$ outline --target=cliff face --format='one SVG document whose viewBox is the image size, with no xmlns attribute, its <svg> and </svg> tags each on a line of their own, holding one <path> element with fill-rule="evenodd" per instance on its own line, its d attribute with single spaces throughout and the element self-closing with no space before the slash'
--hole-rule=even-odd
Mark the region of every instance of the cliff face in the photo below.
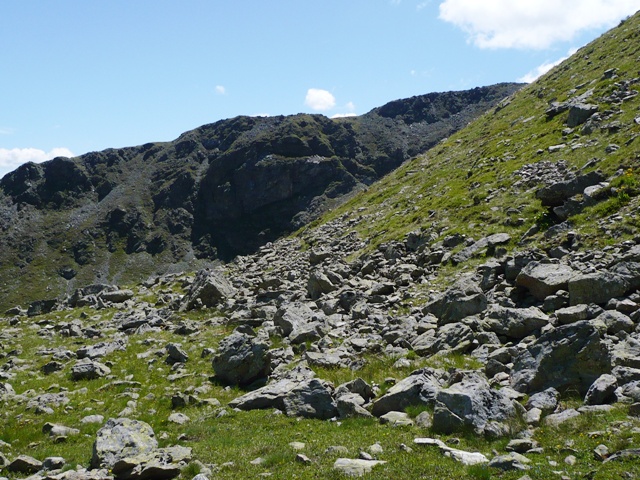
<svg viewBox="0 0 640 480">
<path fill-rule="evenodd" d="M 271 117 L 238 117 L 199 127 L 170 142 L 94 152 L 72 159 L 58 158 L 42 164 L 26 164 L 0 180 L 0 216 L 3 220 L 0 235 L 0 283 L 12 291 L 30 280 L 45 280 L 50 293 L 61 293 L 87 281 L 135 281 L 157 271 L 199 266 L 217 259 L 227 260 L 238 254 L 245 254 L 305 224 L 416 155 L 427 150 L 518 89 L 518 84 L 503 84 L 460 92 L 435 93 L 392 102 L 359 117 L 337 119 L 305 114 Z"/>
</svg>

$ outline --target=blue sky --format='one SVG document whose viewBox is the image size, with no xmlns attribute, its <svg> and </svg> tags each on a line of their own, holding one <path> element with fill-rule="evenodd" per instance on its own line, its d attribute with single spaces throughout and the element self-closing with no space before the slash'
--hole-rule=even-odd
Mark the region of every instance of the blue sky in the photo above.
<svg viewBox="0 0 640 480">
<path fill-rule="evenodd" d="M 638 8 L 636 0 L 145 0 L 0 0 L 0 177 L 24 161 L 43 161 L 57 155 L 79 155 L 91 151 L 174 139 L 181 133 L 204 124 L 239 115 L 274 115 L 307 112 L 334 116 L 364 113 L 391 100 L 438 91 L 459 90 L 506 81 L 531 80 L 544 69 L 601 34 Z"/>
</svg>

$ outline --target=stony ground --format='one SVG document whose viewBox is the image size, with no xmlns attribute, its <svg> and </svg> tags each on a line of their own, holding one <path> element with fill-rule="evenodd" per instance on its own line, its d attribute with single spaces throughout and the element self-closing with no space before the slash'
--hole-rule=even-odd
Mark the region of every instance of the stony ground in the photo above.
<svg viewBox="0 0 640 480">
<path fill-rule="evenodd" d="M 368 221 L 355 213 L 264 247 L 256 255 L 240 257 L 222 269 L 153 278 L 128 290 L 112 285 L 93 285 L 77 291 L 63 302 L 33 302 L 27 311 L 16 308 L 6 313 L 0 335 L 3 361 L 0 368 L 4 425 L 0 431 L 0 461 L 10 478 L 56 479 L 131 478 L 234 478 L 234 468 L 254 468 L 277 476 L 287 470 L 281 463 L 251 454 L 237 461 L 202 452 L 194 438 L 228 416 L 242 423 L 244 412 L 266 409 L 270 417 L 251 417 L 267 424 L 279 416 L 317 424 L 364 422 L 370 428 L 385 428 L 397 442 L 344 447 L 345 437 L 337 434 L 322 454 L 297 441 L 292 427 L 287 459 L 301 469 L 294 475 L 362 474 L 372 469 L 384 477 L 399 454 L 424 455 L 424 449 L 444 454 L 441 463 L 464 465 L 468 476 L 499 474 L 518 479 L 530 469 L 542 478 L 614 475 L 635 479 L 640 473 L 637 448 L 640 433 L 640 238 L 597 250 L 585 249 L 578 234 L 561 227 L 548 231 L 548 241 L 556 244 L 546 251 L 515 247 L 509 234 L 499 233 L 475 240 L 460 235 L 440 236 L 426 229 L 409 233 L 403 241 L 384 244 L 372 253 L 356 255 L 365 243 L 350 231 L 355 223 Z M 575 182 L 584 190 L 605 180 L 577 173 L 545 189 L 567 199 Z M 206 443 L 217 450 L 215 437 Z M 424 285 L 440 287 L 425 293 Z"/>
</svg>

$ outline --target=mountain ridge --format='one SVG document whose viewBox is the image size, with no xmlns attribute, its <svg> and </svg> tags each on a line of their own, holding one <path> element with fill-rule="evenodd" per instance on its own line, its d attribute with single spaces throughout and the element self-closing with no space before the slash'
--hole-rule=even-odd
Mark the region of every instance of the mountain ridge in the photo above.
<svg viewBox="0 0 640 480">
<path fill-rule="evenodd" d="M 302 226 L 413 157 L 468 123 L 471 119 L 521 86 L 516 84 L 502 84 L 459 92 L 434 93 L 391 102 L 362 116 L 338 119 L 306 114 L 270 117 L 237 117 L 202 126 L 180 135 L 176 140 L 90 153 L 71 159 L 57 158 L 45 163 L 24 165 L 0 179 L 0 218 L 4 219 L 0 237 L 0 284 L 6 284 L 11 291 L 20 291 L 18 278 L 28 277 L 27 283 L 47 283 L 51 294 L 69 293 L 74 287 L 98 281 L 140 281 L 152 273 L 202 267 L 218 259 L 229 260 L 236 254 L 253 252 L 260 246 Z"/>
</svg>

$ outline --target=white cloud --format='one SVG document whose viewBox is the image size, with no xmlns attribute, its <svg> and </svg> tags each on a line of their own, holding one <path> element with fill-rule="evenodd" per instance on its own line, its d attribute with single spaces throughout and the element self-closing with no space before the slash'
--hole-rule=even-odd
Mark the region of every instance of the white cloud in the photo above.
<svg viewBox="0 0 640 480">
<path fill-rule="evenodd" d="M 320 89 L 310 88 L 307 92 L 304 104 L 314 110 L 321 111 L 325 111 L 330 109 L 334 107 L 336 103 L 335 97 L 329 92 L 325 90 Z"/>
<path fill-rule="evenodd" d="M 567 55 L 555 61 L 551 62 L 547 62 L 537 67 L 523 76 L 517 79 L 518 82 L 530 83 L 532 82 L 549 71 L 554 67 L 558 65 L 575 53 L 576 53 L 577 49 L 573 48 L 569 50 Z"/>
<path fill-rule="evenodd" d="M 544 49 L 560 41 L 569 41 L 582 31 L 596 28 L 611 27 L 627 16 L 636 12 L 639 7 L 638 0 L 472 0 L 445 0 L 440 5 L 439 18 L 453 24 L 467 32 L 470 41 L 480 48 L 521 48 Z"/>
<path fill-rule="evenodd" d="M 356 107 L 354 103 L 350 101 L 343 107 L 346 112 L 344 113 L 338 113 L 331 116 L 331 118 L 341 118 L 357 116 L 358 115 L 354 112 L 356 111 Z"/>
<path fill-rule="evenodd" d="M 220 95 L 225 95 L 226 93 L 226 89 L 225 87 L 221 85 L 217 85 L 215 88 L 216 93 Z"/>
<path fill-rule="evenodd" d="M 10 149 L 0 148 L 0 177 L 15 169 L 23 163 L 30 162 L 40 163 L 54 158 L 60 156 L 71 157 L 75 156 L 69 149 L 62 147 L 57 147 L 47 152 L 34 148 L 16 148 Z"/>
<path fill-rule="evenodd" d="M 6 127 L 0 127 L 0 135 L 13 135 L 15 132 L 16 131 L 12 128 Z"/>
</svg>

